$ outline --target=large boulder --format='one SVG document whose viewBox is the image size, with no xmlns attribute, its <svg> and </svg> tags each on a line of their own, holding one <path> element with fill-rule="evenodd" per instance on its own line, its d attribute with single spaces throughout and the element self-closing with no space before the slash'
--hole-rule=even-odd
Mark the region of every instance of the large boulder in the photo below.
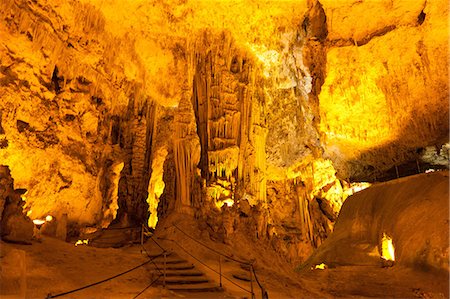
<svg viewBox="0 0 450 299">
<path fill-rule="evenodd" d="M 8 216 L 5 220 L 2 226 L 2 239 L 5 241 L 24 244 L 31 244 L 32 239 L 33 235 L 34 224 L 28 218 L 23 215 L 16 213 Z"/>
<path fill-rule="evenodd" d="M 10 171 L 8 166 L 0 165 L 0 222 L 2 219 L 3 212 L 6 204 L 6 200 L 8 196 L 13 190 L 13 180 L 10 174 Z"/>
<path fill-rule="evenodd" d="M 381 265 L 382 241 L 385 234 L 391 238 L 395 251 L 395 263 L 424 271 L 449 272 L 449 219 L 449 199 L 448 171 L 440 171 L 434 173 L 424 174 L 407 177 L 375 185 L 348 198 L 342 208 L 333 232 L 329 237 L 307 262 L 305 266 L 311 267 L 323 263 L 331 267 L 342 265 Z"/>
<path fill-rule="evenodd" d="M 21 189 L 16 191 L 14 188 L 14 182 L 10 174 L 9 166 L 0 166 L 0 210 L 1 214 L 0 221 L 0 232 L 2 240 L 16 243 L 31 244 L 33 233 L 34 225 L 31 220 L 24 214 L 23 209 L 24 202 L 21 197 L 25 190 Z"/>
</svg>

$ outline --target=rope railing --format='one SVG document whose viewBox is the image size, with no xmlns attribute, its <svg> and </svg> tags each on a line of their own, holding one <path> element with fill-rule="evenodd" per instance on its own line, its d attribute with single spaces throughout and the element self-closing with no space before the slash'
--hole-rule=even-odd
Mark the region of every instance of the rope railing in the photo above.
<svg viewBox="0 0 450 299">
<path fill-rule="evenodd" d="M 142 229 L 141 236 L 142 236 L 141 241 L 141 245 L 143 245 L 143 241 L 144 231 L 145 231 L 150 234 L 152 233 L 142 224 L 141 229 Z M 154 242 L 162 251 L 166 251 L 154 238 L 150 238 L 150 240 Z"/>
<path fill-rule="evenodd" d="M 251 290 L 250 292 L 252 296 L 253 299 L 255 295 L 253 289 L 253 280 L 252 275 L 254 275 L 256 281 L 261 291 L 261 296 L 263 299 L 268 298 L 268 294 L 267 291 L 259 281 L 256 274 L 253 264 L 253 262 L 247 262 L 241 261 L 233 257 L 224 254 L 214 249 L 194 238 L 185 232 L 181 229 L 175 224 L 172 224 L 172 226 L 197 243 L 201 245 L 211 251 L 230 260 L 231 260 L 240 264 L 249 266 L 250 278 Z M 230 280 L 228 278 L 224 277 L 228 280 Z M 220 274 L 222 278 L 222 274 L 220 273 Z"/>
<path fill-rule="evenodd" d="M 176 241 L 171 239 L 160 238 L 160 239 L 170 241 L 174 243 L 190 256 L 209 269 L 220 275 L 220 286 L 222 286 L 222 278 L 223 278 L 243 290 L 251 294 L 252 298 L 256 297 L 253 290 L 253 282 L 252 275 L 254 275 L 257 283 L 261 290 L 262 296 L 263 299 L 268 298 L 266 291 L 257 278 L 255 270 L 252 262 L 241 261 L 233 257 L 224 254 L 206 245 L 192 237 L 174 224 L 171 225 L 188 237 L 209 250 L 219 255 L 219 272 L 208 265 L 193 255 Z M 166 271 L 165 273 L 167 251 L 152 237 L 149 238 L 163 251 L 159 255 L 151 256 L 144 245 L 144 235 L 146 230 L 150 235 L 151 233 L 142 223 L 141 227 L 107 228 L 114 230 L 129 230 L 140 229 L 141 233 L 141 245 L 148 259 L 147 261 L 130 269 L 105 279 L 65 292 L 54 295 L 49 293 L 46 298 L 56 298 L 71 294 L 89 288 L 96 286 L 124 275 L 133 271 L 150 263 L 153 263 L 160 275 L 134 297 L 132 298 L 134 299 L 140 296 L 158 280 L 162 277 L 164 278 L 164 286 L 165 288 Z M 221 258 L 222 256 L 230 260 L 243 265 L 249 266 L 250 276 L 251 290 L 248 290 L 222 274 L 221 265 Z M 164 270 L 162 271 L 153 260 L 164 255 Z"/>
<path fill-rule="evenodd" d="M 148 264 L 148 263 L 152 262 L 152 260 L 157 258 L 158 257 L 162 256 L 162 254 L 160 255 L 153 257 L 155 258 L 150 259 L 147 261 L 128 270 L 120 273 L 113 276 L 94 283 L 89 284 L 85 286 L 81 287 L 65 292 L 54 295 L 50 293 L 48 294 L 46 298 L 55 298 L 63 296 L 70 294 L 89 288 L 93 287 L 111 280 L 124 275 L 133 271 Z"/>
<path fill-rule="evenodd" d="M 140 227 L 138 226 L 134 226 L 130 227 L 113 227 L 101 228 L 102 231 L 119 230 L 140 230 Z"/>
<path fill-rule="evenodd" d="M 146 231 L 149 233 L 150 233 L 147 228 L 143 225 L 141 227 L 141 246 L 143 249 L 148 258 L 152 258 L 152 257 L 148 252 L 144 245 L 144 240 L 143 235 L 144 237 L 144 231 Z M 163 255 L 168 252 L 153 238 L 149 238 L 162 250 L 162 253 L 161 254 Z M 156 263 L 152 260 L 152 262 L 155 267 L 160 274 L 161 274 L 160 277 L 164 275 L 163 271 L 161 271 L 161 270 Z"/>
<path fill-rule="evenodd" d="M 156 259 L 162 256 L 166 257 L 167 252 L 154 238 L 150 238 L 163 252 L 155 256 L 150 255 L 145 247 L 142 242 L 143 238 L 141 236 L 141 246 L 146 254 L 149 260 L 128 270 L 113 276 L 91 284 L 65 292 L 54 295 L 48 294 L 46 298 L 54 298 L 61 297 L 67 295 L 89 288 L 96 286 L 124 275 L 133 271 L 150 263 L 153 263 L 160 275 L 154 280 L 145 288 L 137 294 L 134 298 L 136 298 L 146 291 L 149 288 L 158 280 L 165 275 L 164 274 L 154 261 Z M 143 235 L 146 228 L 143 224 L 141 227 L 134 227 L 112 228 L 106 228 L 101 230 L 132 230 L 141 229 L 141 235 Z"/>
<path fill-rule="evenodd" d="M 147 289 L 151 287 L 154 283 L 160 279 L 163 275 L 161 274 L 146 287 L 141 291 L 134 297 L 132 298 L 135 299 L 145 292 Z"/>
<path fill-rule="evenodd" d="M 179 230 L 181 232 L 185 235 L 199 244 L 213 252 L 226 258 L 236 262 L 242 264 L 250 266 L 252 265 L 252 263 L 238 260 L 230 256 L 224 254 L 210 247 L 194 238 L 179 228 L 177 225 L 173 224 L 172 226 Z"/>
<path fill-rule="evenodd" d="M 217 274 L 221 275 L 221 277 L 222 277 L 230 282 L 236 286 L 247 292 L 251 294 L 252 293 L 251 290 L 248 290 L 228 278 L 221 273 L 216 270 L 205 263 L 193 255 L 187 250 L 177 242 L 175 240 L 166 238 L 161 238 L 159 239 L 170 241 L 174 243 L 190 256 L 209 269 Z"/>
</svg>

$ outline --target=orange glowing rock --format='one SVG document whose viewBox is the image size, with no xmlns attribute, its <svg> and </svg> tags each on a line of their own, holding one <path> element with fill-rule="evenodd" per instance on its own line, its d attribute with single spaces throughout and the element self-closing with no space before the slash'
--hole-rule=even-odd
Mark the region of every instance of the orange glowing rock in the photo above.
<svg viewBox="0 0 450 299">
<path fill-rule="evenodd" d="M 384 233 L 383 232 L 382 243 L 382 248 L 381 246 L 382 251 L 381 258 L 387 261 L 395 261 L 395 251 L 392 238 L 387 235 Z"/>
</svg>

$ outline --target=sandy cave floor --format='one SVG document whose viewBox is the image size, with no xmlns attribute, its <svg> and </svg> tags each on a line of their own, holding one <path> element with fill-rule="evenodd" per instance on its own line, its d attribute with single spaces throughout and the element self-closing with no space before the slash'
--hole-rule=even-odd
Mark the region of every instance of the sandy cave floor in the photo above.
<svg viewBox="0 0 450 299">
<path fill-rule="evenodd" d="M 278 275 L 275 270 L 270 274 L 262 270 L 259 275 L 268 290 L 270 298 L 362 298 L 366 297 L 379 298 L 448 298 L 448 284 L 442 284 L 443 278 L 401 267 L 385 268 L 369 266 L 345 266 L 332 269 L 320 270 L 305 270 L 299 273 L 292 272 L 289 280 L 284 278 L 286 273 Z M 27 298 L 45 298 L 49 293 L 54 294 L 74 289 L 109 277 L 131 268 L 145 261 L 146 257 L 141 252 L 139 244 L 118 249 L 109 248 L 105 249 L 86 246 L 78 246 L 45 236 L 42 243 L 35 242 L 32 246 L 1 243 L 1 257 L 14 248 L 24 250 L 26 254 L 27 278 Z M 100 285 L 60 298 L 132 298 L 150 283 L 148 270 L 140 268 L 130 273 Z M 211 298 L 211 294 L 181 294 L 165 291 L 160 287 L 151 287 L 138 298 Z M 225 292 L 214 294 L 215 298 L 245 298 L 250 296 L 225 281 Z M 195 260 L 190 260 L 214 280 L 216 275 L 204 267 L 199 266 Z M 223 264 L 224 273 L 230 272 L 227 263 Z M 152 252 L 151 245 L 147 242 L 146 247 Z M 215 261 L 205 260 L 209 265 Z M 256 291 L 257 299 L 260 293 Z"/>
</svg>

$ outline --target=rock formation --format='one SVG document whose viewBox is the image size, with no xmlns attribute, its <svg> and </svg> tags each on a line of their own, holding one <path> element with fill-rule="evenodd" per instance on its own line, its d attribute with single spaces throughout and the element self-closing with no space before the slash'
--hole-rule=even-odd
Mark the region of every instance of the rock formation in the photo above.
<svg viewBox="0 0 450 299">
<path fill-rule="evenodd" d="M 31 220 L 23 212 L 23 205 L 26 203 L 21 199 L 22 190 L 14 190 L 14 182 L 11 177 L 9 167 L 1 165 L 0 168 L 0 227 L 1 239 L 5 241 L 24 244 L 30 244 L 33 236 L 33 230 L 34 226 Z"/>
<path fill-rule="evenodd" d="M 404 166 L 409 171 L 425 171 L 421 158 L 427 147 L 439 147 L 448 142 L 448 69 L 446 65 L 448 49 L 447 1 L 315 1 L 259 2 L 237 1 L 119 1 L 3 0 L 0 6 L 0 163 L 9 165 L 17 186 L 28 190 L 26 205 L 33 219 L 49 214 L 59 218 L 67 214 L 69 225 L 76 230 L 84 227 L 135 226 L 146 222 L 153 228 L 158 220 L 173 212 L 189 214 L 211 228 L 212 237 L 225 230 L 228 238 L 240 230 L 272 244 L 289 259 L 302 260 L 328 236 L 343 202 L 355 187 L 354 182 L 392 178 L 392 172 Z M 222 222 L 210 215 L 221 215 L 229 212 Z"/>
</svg>

